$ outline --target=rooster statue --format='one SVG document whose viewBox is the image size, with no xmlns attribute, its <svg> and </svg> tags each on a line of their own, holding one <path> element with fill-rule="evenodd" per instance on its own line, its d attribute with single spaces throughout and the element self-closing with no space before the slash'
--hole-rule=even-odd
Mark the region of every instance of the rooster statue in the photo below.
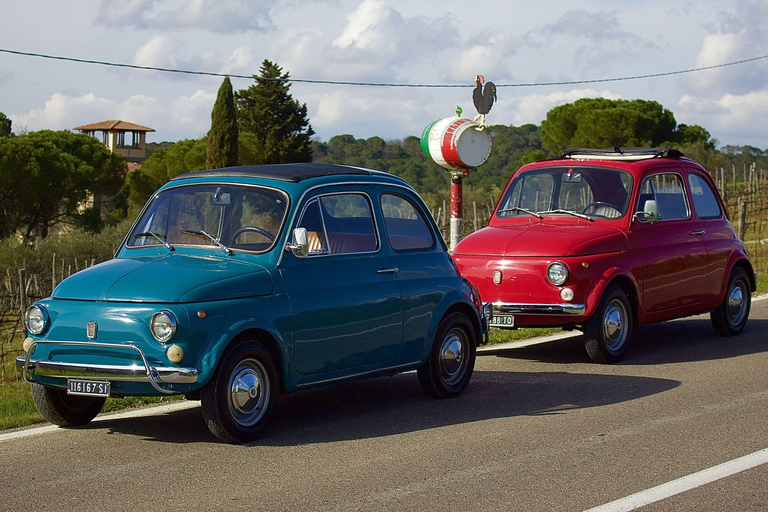
<svg viewBox="0 0 768 512">
<path fill-rule="evenodd" d="M 475 88 L 473 91 L 473 102 L 479 114 L 475 116 L 474 121 L 478 123 L 481 128 L 486 128 L 485 116 L 490 110 L 494 102 L 497 98 L 496 93 L 496 87 L 494 83 L 490 82 L 485 82 L 484 75 L 477 75 L 475 78 Z"/>
</svg>

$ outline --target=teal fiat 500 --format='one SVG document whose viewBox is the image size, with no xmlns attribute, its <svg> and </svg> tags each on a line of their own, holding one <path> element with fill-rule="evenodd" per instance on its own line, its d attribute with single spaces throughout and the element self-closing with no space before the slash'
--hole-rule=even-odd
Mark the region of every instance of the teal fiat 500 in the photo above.
<svg viewBox="0 0 768 512">
<path fill-rule="evenodd" d="M 361 168 L 318 164 L 286 164 L 227 168 L 180 175 L 159 189 L 150 199 L 112 260 L 76 273 L 58 285 L 50 297 L 33 304 L 26 312 L 25 354 L 16 363 L 31 384 L 35 405 L 47 421 L 64 426 L 84 425 L 95 418 L 108 396 L 185 394 L 188 399 L 200 400 L 203 417 L 214 436 L 231 443 L 255 440 L 267 426 L 280 393 L 293 393 L 358 378 L 384 376 L 416 369 L 420 385 L 434 398 L 448 398 L 462 393 L 472 376 L 476 346 L 486 338 L 487 324 L 477 290 L 459 274 L 423 201 L 407 182 L 390 174 Z"/>
</svg>

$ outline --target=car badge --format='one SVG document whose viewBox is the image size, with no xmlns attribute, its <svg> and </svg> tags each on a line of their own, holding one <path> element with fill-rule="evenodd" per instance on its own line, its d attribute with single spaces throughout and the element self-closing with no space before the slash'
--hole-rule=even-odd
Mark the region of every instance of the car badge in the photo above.
<svg viewBox="0 0 768 512">
<path fill-rule="evenodd" d="M 495 270 L 493 274 L 493 280 L 494 284 L 498 285 L 501 284 L 502 280 L 502 272 L 498 270 Z"/>
<path fill-rule="evenodd" d="M 87 335 L 88 339 L 95 339 L 97 335 L 98 324 L 97 323 L 92 321 L 93 322 L 88 322 L 87 327 Z"/>
</svg>

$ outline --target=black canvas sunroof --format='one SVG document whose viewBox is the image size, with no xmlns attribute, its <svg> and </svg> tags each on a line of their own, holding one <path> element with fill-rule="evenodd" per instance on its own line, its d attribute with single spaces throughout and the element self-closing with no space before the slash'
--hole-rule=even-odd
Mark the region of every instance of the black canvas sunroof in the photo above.
<svg viewBox="0 0 768 512">
<path fill-rule="evenodd" d="M 290 164 L 272 164 L 264 165 L 231 167 L 209 170 L 191 172 L 176 176 L 173 180 L 192 178 L 239 177 L 253 177 L 273 179 L 292 182 L 299 182 L 303 180 L 317 177 L 337 175 L 370 175 L 371 173 L 364 169 L 332 164 L 306 163 L 294 163 Z"/>
</svg>

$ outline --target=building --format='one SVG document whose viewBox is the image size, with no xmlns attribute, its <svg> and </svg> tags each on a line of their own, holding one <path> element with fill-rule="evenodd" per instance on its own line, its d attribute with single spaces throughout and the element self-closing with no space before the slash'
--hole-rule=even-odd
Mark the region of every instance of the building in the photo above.
<svg viewBox="0 0 768 512">
<path fill-rule="evenodd" d="M 77 127 L 73 130 L 78 130 L 85 134 L 97 137 L 109 148 L 111 152 L 123 155 L 129 163 L 129 169 L 134 168 L 136 164 L 146 159 L 146 133 L 156 131 L 151 128 L 119 120 L 109 120 Z M 97 136 L 97 132 L 102 133 Z"/>
</svg>

